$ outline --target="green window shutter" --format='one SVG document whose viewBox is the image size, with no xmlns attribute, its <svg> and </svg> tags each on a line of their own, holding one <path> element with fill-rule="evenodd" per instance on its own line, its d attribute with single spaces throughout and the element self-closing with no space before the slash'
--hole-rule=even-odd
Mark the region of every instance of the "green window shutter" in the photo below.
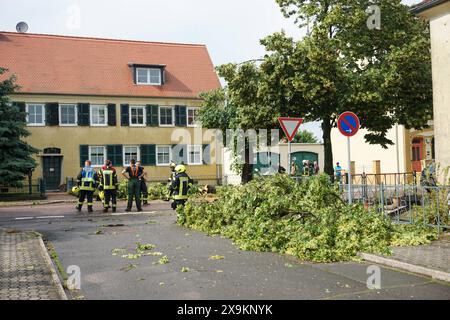
<svg viewBox="0 0 450 320">
<path fill-rule="evenodd" d="M 108 125 L 111 126 L 116 126 L 117 121 L 116 120 L 116 104 L 109 104 L 107 105 L 108 119 Z"/>
<path fill-rule="evenodd" d="M 187 110 L 186 106 L 181 106 L 177 105 L 176 107 L 175 105 L 175 125 L 178 126 L 186 126 L 187 124 Z"/>
<path fill-rule="evenodd" d="M 156 146 L 153 144 L 142 144 L 140 147 L 141 155 L 141 159 L 142 165 L 156 165 Z"/>
<path fill-rule="evenodd" d="M 12 102 L 12 104 L 13 106 L 18 108 L 20 112 L 22 112 L 23 113 L 20 118 L 21 118 L 21 121 L 26 122 L 26 106 L 25 102 Z"/>
<path fill-rule="evenodd" d="M 129 104 L 121 104 L 121 126 L 129 126 Z"/>
<path fill-rule="evenodd" d="M 45 106 L 45 119 L 46 125 L 52 126 L 56 126 L 59 125 L 59 107 L 58 103 L 46 103 Z"/>
<path fill-rule="evenodd" d="M 123 160 L 122 145 L 107 145 L 107 159 L 111 160 L 113 166 L 123 166 Z"/>
<path fill-rule="evenodd" d="M 187 150 L 187 145 L 181 144 L 172 145 L 172 161 L 177 164 L 181 164 L 182 163 L 187 164 L 187 155 L 188 157 Z"/>
<path fill-rule="evenodd" d="M 202 158 L 203 164 L 211 164 L 211 148 L 210 144 L 203 144 L 202 148 L 203 150 L 202 152 L 203 156 L 203 160 Z"/>
<path fill-rule="evenodd" d="M 159 125 L 158 112 L 159 106 L 157 105 L 147 105 L 146 108 L 147 126 L 153 126 L 155 127 Z"/>
<path fill-rule="evenodd" d="M 80 145 L 80 167 L 84 167 L 84 162 L 89 159 L 89 146 L 87 145 Z"/>
<path fill-rule="evenodd" d="M 90 104 L 88 103 L 78 103 L 78 125 L 83 126 L 89 126 L 90 124 Z"/>
</svg>

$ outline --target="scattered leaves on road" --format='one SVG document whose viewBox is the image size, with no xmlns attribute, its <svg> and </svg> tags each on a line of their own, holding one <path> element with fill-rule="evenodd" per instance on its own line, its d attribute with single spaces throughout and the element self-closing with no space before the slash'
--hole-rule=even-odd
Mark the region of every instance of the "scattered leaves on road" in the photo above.
<svg viewBox="0 0 450 320">
<path fill-rule="evenodd" d="M 126 251 L 126 249 L 122 248 L 115 248 L 111 250 L 112 255 L 115 256 L 119 255 L 120 254 L 124 254 Z"/>
<path fill-rule="evenodd" d="M 184 272 L 189 272 L 190 270 L 190 268 L 186 267 L 182 267 L 181 272 L 186 273 Z"/>
<path fill-rule="evenodd" d="M 143 244 L 139 242 L 135 243 L 137 244 L 136 251 L 140 253 L 144 252 L 145 251 L 154 249 L 156 246 L 153 244 Z"/>
<path fill-rule="evenodd" d="M 128 265 L 120 269 L 122 271 L 128 272 L 129 271 L 135 268 L 137 268 L 137 265 L 131 264 Z"/>
<path fill-rule="evenodd" d="M 167 256 L 163 256 L 163 257 L 159 259 L 157 263 L 154 264 L 165 264 L 169 263 L 169 260 Z"/>
<path fill-rule="evenodd" d="M 132 259 L 138 259 L 140 258 L 142 254 L 138 253 L 132 254 L 134 253 L 129 253 L 121 256 L 123 257 L 121 258 Z"/>
<path fill-rule="evenodd" d="M 214 256 L 210 256 L 209 259 L 210 260 L 221 260 L 225 259 L 225 257 L 220 255 L 212 255 Z"/>
</svg>

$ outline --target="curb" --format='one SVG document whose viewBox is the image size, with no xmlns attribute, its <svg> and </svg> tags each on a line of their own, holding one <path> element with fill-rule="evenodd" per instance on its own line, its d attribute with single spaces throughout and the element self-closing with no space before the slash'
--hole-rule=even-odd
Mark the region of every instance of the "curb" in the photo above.
<svg viewBox="0 0 450 320">
<path fill-rule="evenodd" d="M 53 200 L 51 201 L 42 202 L 34 203 L 23 203 L 9 204 L 0 206 L 0 208 L 22 207 L 27 206 L 25 207 L 32 206 L 47 205 L 51 204 L 68 203 L 74 203 L 77 201 L 75 200 Z"/>
<path fill-rule="evenodd" d="M 44 259 L 46 263 L 50 270 L 52 279 L 55 286 L 62 301 L 63 300 L 68 300 L 67 296 L 64 290 L 59 277 L 57 273 L 54 265 L 49 255 L 44 243 L 42 239 L 39 235 L 38 240 L 41 248 L 41 252 Z"/>
<path fill-rule="evenodd" d="M 438 270 L 420 266 L 388 258 L 383 257 L 376 255 L 365 253 L 361 253 L 358 255 L 364 259 L 364 260 L 391 267 L 396 268 L 414 273 L 431 277 L 435 279 L 443 281 L 450 282 L 450 273 Z"/>
</svg>

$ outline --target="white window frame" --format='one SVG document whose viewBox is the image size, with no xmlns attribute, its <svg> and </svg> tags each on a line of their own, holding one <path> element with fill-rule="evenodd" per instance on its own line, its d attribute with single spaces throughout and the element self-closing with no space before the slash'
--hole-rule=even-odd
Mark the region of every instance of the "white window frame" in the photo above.
<svg viewBox="0 0 450 320">
<path fill-rule="evenodd" d="M 89 159 L 92 163 L 92 148 L 103 148 L 103 152 L 104 156 L 103 162 L 100 164 L 92 164 L 92 167 L 102 167 L 102 166 L 107 158 L 107 150 L 106 146 L 98 145 L 90 145 L 89 147 L 89 151 L 88 156 L 89 154 Z"/>
<path fill-rule="evenodd" d="M 188 123 L 189 115 L 189 111 L 192 110 L 199 112 L 197 111 L 199 111 L 199 107 L 187 107 L 186 116 L 186 123 L 188 127 L 194 127 L 198 126 L 198 122 L 196 120 L 192 123 L 194 124 L 190 124 Z"/>
<path fill-rule="evenodd" d="M 201 145 L 188 145 L 187 148 L 187 161 L 189 165 L 203 165 L 203 146 Z M 196 148 L 197 146 L 200 150 L 200 162 L 191 162 L 190 155 L 191 151 Z"/>
<path fill-rule="evenodd" d="M 26 118 L 27 126 L 45 126 L 46 117 L 45 116 L 45 104 L 41 103 L 27 103 L 26 106 L 26 114 L 27 112 Z M 30 105 L 37 106 L 41 106 L 42 108 L 42 122 L 40 123 L 29 123 L 29 106 L 32 106 Z"/>
<path fill-rule="evenodd" d="M 160 127 L 174 127 L 175 125 L 175 107 L 173 106 L 159 106 L 158 111 L 158 122 Z M 172 114 L 172 124 L 161 124 L 161 109 L 163 108 L 171 108 Z"/>
<path fill-rule="evenodd" d="M 90 126 L 101 127 L 109 126 L 108 125 L 108 113 L 107 106 L 105 105 L 101 105 L 101 104 L 99 105 L 91 105 L 90 108 Z M 103 124 L 98 124 L 93 122 L 93 109 L 96 108 L 100 108 L 104 109 L 105 113 L 105 123 Z"/>
<path fill-rule="evenodd" d="M 123 145 L 122 148 L 123 164 L 125 167 L 129 165 L 129 161 L 130 160 L 126 161 L 125 152 L 126 154 L 125 149 L 131 147 L 132 147 L 137 149 L 137 153 L 136 162 L 141 160 L 140 147 L 139 145 Z"/>
<path fill-rule="evenodd" d="M 77 126 L 78 124 L 78 119 L 77 104 L 73 103 L 62 103 L 64 104 L 59 104 L 59 126 Z M 74 108 L 74 123 L 66 124 L 62 123 L 62 107 L 65 106 L 73 106 Z"/>
<path fill-rule="evenodd" d="M 141 85 L 154 85 L 158 86 L 162 85 L 162 70 L 159 68 L 153 68 L 147 67 L 149 68 L 143 67 L 137 67 L 135 71 L 136 83 L 136 84 Z M 157 82 L 151 82 L 150 70 L 157 70 L 159 73 L 159 81 Z M 147 81 L 145 82 L 140 82 L 138 76 L 139 70 L 146 70 L 147 72 Z"/>
<path fill-rule="evenodd" d="M 129 108 L 129 125 L 133 127 L 144 127 L 146 126 L 147 118 L 146 112 L 146 108 L 145 106 L 137 105 L 130 105 Z M 131 110 L 134 108 L 138 108 L 143 110 L 143 124 L 133 124 L 132 121 L 132 115 Z"/>
<path fill-rule="evenodd" d="M 156 148 L 156 165 L 159 166 L 169 166 L 172 161 L 172 146 L 170 145 L 157 145 Z M 159 163 L 158 158 L 159 147 L 160 148 L 169 148 L 169 162 L 167 163 Z"/>
</svg>

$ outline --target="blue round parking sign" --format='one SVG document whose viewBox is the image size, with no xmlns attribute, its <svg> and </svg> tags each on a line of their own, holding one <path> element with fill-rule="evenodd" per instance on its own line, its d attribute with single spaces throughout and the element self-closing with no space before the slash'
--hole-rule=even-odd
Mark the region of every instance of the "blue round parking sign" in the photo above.
<svg viewBox="0 0 450 320">
<path fill-rule="evenodd" d="M 360 122 L 358 117 L 357 116 L 357 115 L 352 112 L 347 111 L 347 112 L 342 113 L 339 117 L 337 122 L 339 131 L 345 136 L 350 137 L 354 135 L 358 132 L 360 126 Z"/>
</svg>

